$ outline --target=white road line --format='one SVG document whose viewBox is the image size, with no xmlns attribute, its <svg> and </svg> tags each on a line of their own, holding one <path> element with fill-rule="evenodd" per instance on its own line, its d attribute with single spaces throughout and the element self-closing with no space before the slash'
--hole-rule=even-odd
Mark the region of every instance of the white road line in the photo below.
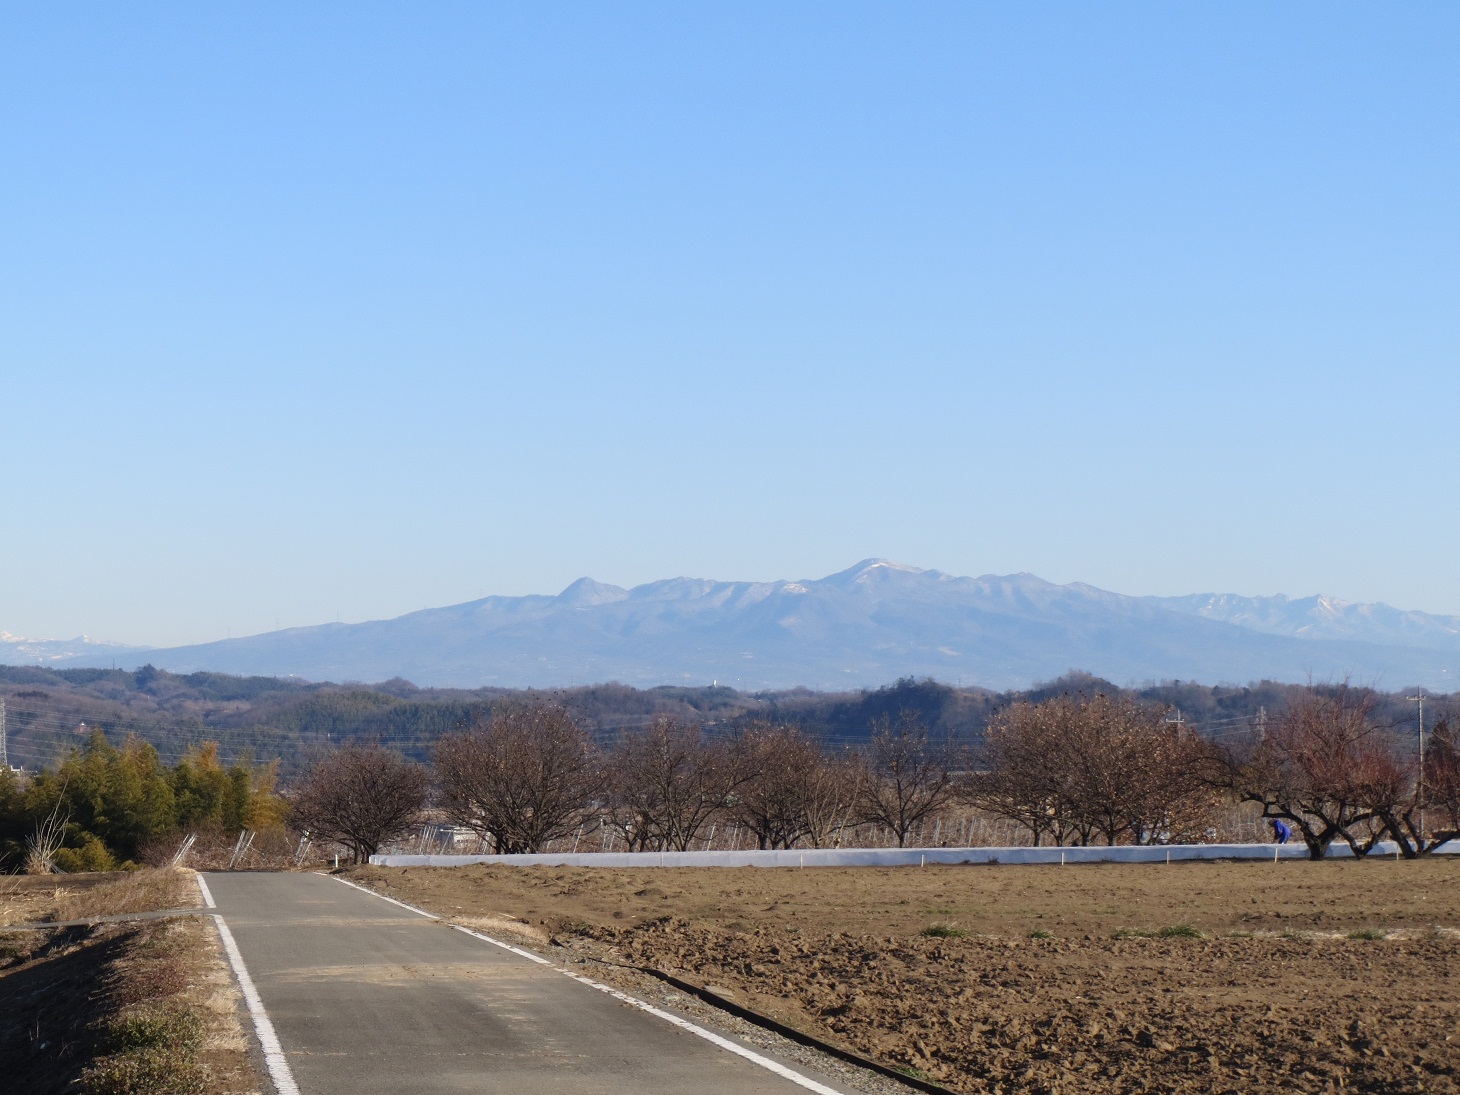
<svg viewBox="0 0 1460 1095">
<path fill-rule="evenodd" d="M 536 963 L 556 968 L 549 960 L 525 950 L 459 925 L 451 925 L 455 929 L 475 938 L 504 949 Z"/>
<path fill-rule="evenodd" d="M 558 969 L 560 973 L 653 1015 L 746 1059 L 802 1087 L 822 1095 L 841 1095 L 841 1093 L 731 1040 L 613 988 L 566 970 Z"/>
<path fill-rule="evenodd" d="M 380 893 L 371 889 L 332 875 L 325 876 L 380 899 L 405 909 L 418 915 L 435 920 L 441 919 L 438 915 L 408 904 Z"/>
<path fill-rule="evenodd" d="M 194 873 L 205 907 L 212 909 L 217 907 L 209 889 L 201 873 Z"/>
<path fill-rule="evenodd" d="M 767 1070 L 819 1095 L 843 1095 L 841 1093 L 731 1040 L 616 989 L 557 966 L 546 959 L 505 942 L 459 925 L 450 925 L 457 930 L 549 968 L 580 983 L 593 988 L 668 1022 L 754 1063 Z M 444 920 L 439 916 L 336 876 L 327 876 L 361 891 L 433 920 Z"/>
<path fill-rule="evenodd" d="M 278 1095 L 299 1095 L 299 1091 L 277 1036 L 235 941 L 222 916 L 216 912 L 213 916 L 235 977 L 246 1002 L 264 1057 L 266 1066 Z"/>
</svg>

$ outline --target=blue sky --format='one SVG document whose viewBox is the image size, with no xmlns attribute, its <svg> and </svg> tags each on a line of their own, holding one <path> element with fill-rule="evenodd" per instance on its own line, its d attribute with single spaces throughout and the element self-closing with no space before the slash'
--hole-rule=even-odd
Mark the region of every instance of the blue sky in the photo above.
<svg viewBox="0 0 1460 1095">
<path fill-rule="evenodd" d="M 173 644 L 336 619 L 370 619 L 493 593 L 554 592 L 583 573 L 623 585 L 674 575 L 756 579 L 818 577 L 874 554 L 963 574 L 1023 571 L 1135 593 L 1316 593 L 1460 613 L 1456 506 L 1460 219 L 1460 9 L 1452 4 L 405 4 L 11 5 L 0 17 L 0 423 L 0 629 Z"/>
</svg>

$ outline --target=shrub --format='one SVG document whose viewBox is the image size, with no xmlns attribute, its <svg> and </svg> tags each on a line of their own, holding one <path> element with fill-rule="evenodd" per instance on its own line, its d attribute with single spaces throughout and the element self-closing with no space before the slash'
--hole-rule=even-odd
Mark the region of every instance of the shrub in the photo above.
<svg viewBox="0 0 1460 1095">
<path fill-rule="evenodd" d="M 83 1072 L 80 1082 L 81 1089 L 88 1095 L 205 1095 L 207 1088 L 205 1071 L 185 1051 L 163 1046 L 153 1046 L 101 1059 Z"/>
<path fill-rule="evenodd" d="M 1163 927 L 1154 934 L 1158 938 L 1202 938 L 1202 933 L 1189 925 L 1182 924 L 1173 926 Z"/>
<path fill-rule="evenodd" d="M 925 937 L 940 938 L 963 938 L 966 933 L 955 925 L 951 923 L 935 923 L 923 929 L 920 934 Z"/>
<path fill-rule="evenodd" d="M 60 848 L 54 854 L 53 861 L 57 869 L 66 873 L 97 872 L 107 872 L 117 870 L 118 866 L 116 859 L 97 836 L 88 833 L 85 840 L 80 848 Z"/>
<path fill-rule="evenodd" d="M 142 1009 L 122 1014 L 107 1025 L 106 1042 L 111 1052 L 118 1053 L 153 1048 L 170 1048 L 189 1054 L 196 1052 L 202 1041 L 203 1027 L 200 1017 L 194 1012 L 178 1007 Z"/>
</svg>

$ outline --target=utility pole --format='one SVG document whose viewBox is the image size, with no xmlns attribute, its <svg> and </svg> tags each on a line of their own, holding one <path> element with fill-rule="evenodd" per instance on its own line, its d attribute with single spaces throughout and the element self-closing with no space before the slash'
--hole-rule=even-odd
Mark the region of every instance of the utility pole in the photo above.
<svg viewBox="0 0 1460 1095">
<path fill-rule="evenodd" d="M 1176 726 L 1176 733 L 1178 740 L 1182 738 L 1184 729 L 1186 724 L 1183 716 L 1179 708 L 1177 708 L 1174 716 L 1168 717 L 1165 721 L 1169 724 Z"/>
<path fill-rule="evenodd" d="M 0 697 L 0 771 L 9 768 L 6 734 L 5 711 L 5 700 Z"/>
<path fill-rule="evenodd" d="M 1423 850 L 1425 838 L 1424 780 L 1425 750 L 1424 695 L 1422 690 L 1419 695 L 1408 697 L 1411 701 L 1418 701 L 1418 751 L 1419 759 L 1418 782 L 1419 823 L 1419 846 Z"/>
</svg>

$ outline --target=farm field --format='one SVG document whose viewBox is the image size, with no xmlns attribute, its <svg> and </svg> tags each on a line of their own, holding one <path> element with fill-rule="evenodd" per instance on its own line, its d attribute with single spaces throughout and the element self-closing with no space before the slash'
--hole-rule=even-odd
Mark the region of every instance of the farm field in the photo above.
<svg viewBox="0 0 1460 1095">
<path fill-rule="evenodd" d="M 789 1024 L 962 1091 L 1105 1092 L 1458 1091 L 1460 1064 L 1460 862 L 1383 860 L 1233 864 L 760 869 L 359 868 L 349 877 L 447 916 L 563 946 L 611 977 L 614 963 L 676 972 Z"/>
</svg>

